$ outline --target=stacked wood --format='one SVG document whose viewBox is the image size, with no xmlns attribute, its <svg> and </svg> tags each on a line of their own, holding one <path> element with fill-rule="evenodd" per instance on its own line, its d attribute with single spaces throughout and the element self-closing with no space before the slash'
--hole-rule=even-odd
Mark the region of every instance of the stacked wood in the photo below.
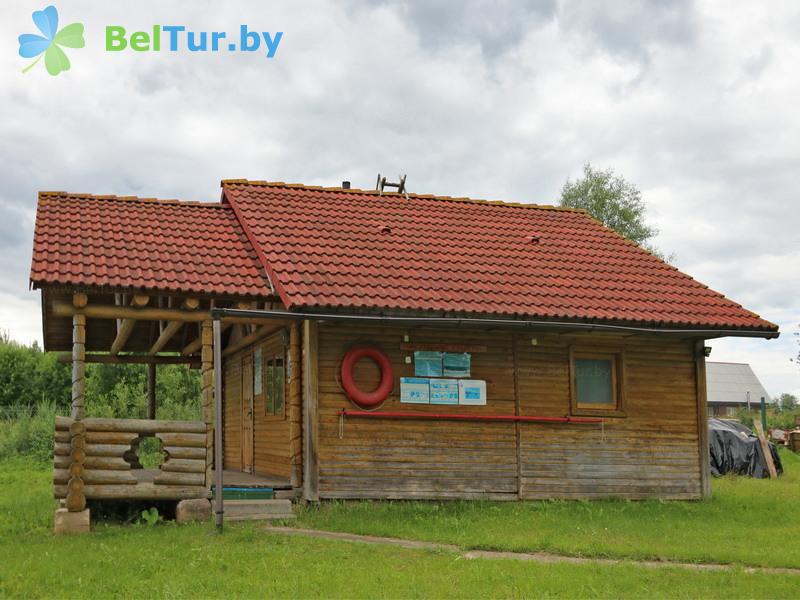
<svg viewBox="0 0 800 600">
<path fill-rule="evenodd" d="M 56 498 L 66 498 L 69 510 L 82 510 L 88 498 L 181 498 L 206 497 L 207 429 L 205 422 L 92 418 L 77 420 L 65 417 L 56 417 L 54 438 L 54 488 Z M 139 439 L 146 436 L 161 439 L 165 458 L 158 471 L 139 470 L 137 451 Z"/>
</svg>

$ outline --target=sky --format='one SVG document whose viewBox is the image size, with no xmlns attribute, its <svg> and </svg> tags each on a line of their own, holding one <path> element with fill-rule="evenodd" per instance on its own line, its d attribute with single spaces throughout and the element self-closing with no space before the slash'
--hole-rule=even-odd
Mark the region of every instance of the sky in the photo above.
<svg viewBox="0 0 800 600">
<path fill-rule="evenodd" d="M 750 362 L 769 393 L 800 392 L 800 365 L 789 361 L 799 350 L 800 304 L 800 2 L 606 2 L 476 0 L 407 2 L 369 1 L 151 1 L 94 2 L 65 0 L 57 4 L 61 26 L 78 21 L 85 25 L 86 48 L 66 50 L 73 68 L 53 78 L 41 62 L 22 75 L 32 60 L 19 57 L 18 35 L 37 32 L 30 13 L 45 8 L 46 2 L 2 2 L 0 10 L 0 328 L 21 342 L 41 341 L 40 293 L 27 288 L 38 189 L 216 201 L 221 178 L 251 178 L 331 186 L 350 179 L 354 187 L 373 188 L 377 175 L 406 175 L 410 192 L 555 204 L 565 181 L 580 174 L 585 163 L 614 170 L 641 189 L 649 221 L 661 230 L 654 242 L 678 268 L 782 327 L 781 339 L 769 341 L 732 338 L 711 341 L 713 361 Z M 187 52 L 183 40 L 177 52 L 105 51 L 105 26 L 120 25 L 128 32 L 151 31 L 154 25 L 182 25 L 193 31 L 225 31 L 236 38 L 243 23 L 250 31 L 284 32 L 273 59 L 264 52 Z"/>
</svg>

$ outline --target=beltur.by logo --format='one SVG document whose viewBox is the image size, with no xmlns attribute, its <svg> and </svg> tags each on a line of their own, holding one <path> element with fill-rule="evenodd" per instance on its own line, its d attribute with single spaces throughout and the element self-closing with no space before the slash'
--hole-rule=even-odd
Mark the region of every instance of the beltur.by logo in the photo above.
<svg viewBox="0 0 800 600">
<path fill-rule="evenodd" d="M 80 23 L 73 23 L 58 31 L 58 12 L 54 6 L 48 6 L 44 10 L 32 12 L 32 20 L 42 35 L 32 34 L 24 34 L 19 36 L 19 55 L 25 58 L 37 58 L 21 72 L 26 73 L 36 65 L 44 55 L 46 71 L 51 75 L 55 76 L 62 72 L 70 69 L 71 64 L 62 47 L 73 48 L 83 48 L 85 44 L 83 36 L 85 27 Z"/>
<path fill-rule="evenodd" d="M 284 33 L 280 31 L 273 33 L 250 30 L 247 25 L 240 25 L 238 35 L 229 37 L 225 31 L 192 31 L 181 25 L 153 25 L 151 31 L 135 31 L 128 36 L 126 29 L 121 26 L 106 26 L 106 51 L 122 51 L 128 49 L 139 52 L 157 52 L 162 50 L 162 37 L 167 49 L 172 52 L 187 50 L 191 52 L 217 52 L 221 51 L 237 52 L 256 52 L 262 47 L 268 59 L 274 57 Z"/>
</svg>

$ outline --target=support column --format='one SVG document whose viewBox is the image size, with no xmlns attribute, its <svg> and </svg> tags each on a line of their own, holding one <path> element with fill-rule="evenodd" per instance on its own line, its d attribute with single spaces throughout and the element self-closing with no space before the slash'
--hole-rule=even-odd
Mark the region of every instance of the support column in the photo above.
<svg viewBox="0 0 800 600">
<path fill-rule="evenodd" d="M 212 481 L 212 473 L 214 461 L 214 373 L 213 350 L 213 329 L 211 320 L 202 321 L 201 332 L 201 358 L 202 388 L 201 394 L 202 406 L 202 418 L 207 427 L 206 452 L 206 486 L 210 488 Z"/>
<path fill-rule="evenodd" d="M 303 383 L 303 462 L 304 466 L 303 489 L 303 498 L 308 501 L 319 501 L 319 470 L 318 447 L 319 416 L 318 409 L 318 327 L 315 321 L 306 320 L 303 324 L 303 344 L 302 351 L 303 367 L 302 371 Z"/>
<path fill-rule="evenodd" d="M 151 420 L 156 420 L 156 381 L 157 371 L 155 363 L 148 363 L 148 370 L 147 395 L 148 404 L 147 411 L 147 418 Z"/>
<path fill-rule="evenodd" d="M 73 419 L 79 420 L 84 418 L 85 412 L 85 334 L 86 318 L 84 314 L 77 312 L 73 315 L 72 388 L 71 415 Z M 79 309 L 84 308 L 87 303 L 87 294 L 74 294 L 73 299 L 73 305 Z"/>
<path fill-rule="evenodd" d="M 85 425 L 82 421 L 85 415 L 85 341 L 86 317 L 80 310 L 86 306 L 88 301 L 87 294 L 77 292 L 73 297 L 73 305 L 78 311 L 73 315 L 72 388 L 71 416 L 73 420 L 69 427 L 70 441 L 70 454 L 69 477 L 64 508 L 57 509 L 54 527 L 55 533 L 84 532 L 89 530 L 90 515 L 86 505 L 83 476 L 86 453 Z"/>
<path fill-rule="evenodd" d="M 303 390 L 302 386 L 301 343 L 301 326 L 299 322 L 293 320 L 290 326 L 288 361 L 288 401 L 290 436 L 291 470 L 291 484 L 293 488 L 299 488 L 302 484 L 303 476 L 302 417 L 303 413 L 302 404 Z"/>
<path fill-rule="evenodd" d="M 711 498 L 710 469 L 710 455 L 708 437 L 707 389 L 705 355 L 705 340 L 698 340 L 694 346 L 695 360 L 697 403 L 697 418 L 698 430 L 699 462 L 701 482 L 701 498 Z"/>
</svg>

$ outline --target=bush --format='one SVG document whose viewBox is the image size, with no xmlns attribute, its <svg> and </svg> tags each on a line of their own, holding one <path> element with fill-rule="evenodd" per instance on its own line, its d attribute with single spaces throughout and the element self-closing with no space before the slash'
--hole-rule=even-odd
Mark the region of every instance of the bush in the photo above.
<svg viewBox="0 0 800 600">
<path fill-rule="evenodd" d="M 7 419 L 0 421 L 0 460 L 18 456 L 27 456 L 40 463 L 47 463 L 52 462 L 53 453 L 55 417 L 57 412 L 54 402 L 42 402 L 32 414 L 23 414 L 14 419 Z"/>
</svg>

